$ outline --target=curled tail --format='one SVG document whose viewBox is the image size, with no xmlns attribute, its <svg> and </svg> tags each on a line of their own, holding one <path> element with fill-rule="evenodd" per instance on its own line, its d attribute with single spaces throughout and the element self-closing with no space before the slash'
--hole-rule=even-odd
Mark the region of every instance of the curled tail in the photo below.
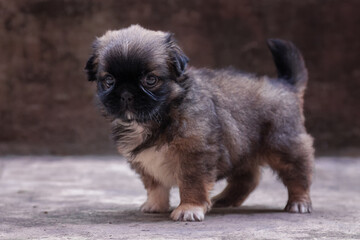
<svg viewBox="0 0 360 240">
<path fill-rule="evenodd" d="M 291 42 L 278 39 L 268 39 L 267 42 L 269 48 L 272 54 L 276 67 L 277 67 L 278 77 L 279 78 L 283 79 L 291 85 L 293 85 L 301 97 L 303 96 L 306 86 L 308 78 L 308 75 L 303 58 L 300 52 L 295 45 Z"/>
</svg>

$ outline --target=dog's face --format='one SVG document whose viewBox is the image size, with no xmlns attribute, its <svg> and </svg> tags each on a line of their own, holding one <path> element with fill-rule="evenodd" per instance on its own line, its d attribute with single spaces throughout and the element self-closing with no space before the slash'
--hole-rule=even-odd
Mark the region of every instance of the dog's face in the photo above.
<svg viewBox="0 0 360 240">
<path fill-rule="evenodd" d="M 114 118 L 118 118 L 124 121 L 136 121 L 141 123 L 151 121 L 159 121 L 171 102 L 180 96 L 184 89 L 184 80 L 183 73 L 185 70 L 188 59 L 174 41 L 171 34 L 158 31 L 150 31 L 136 25 L 128 28 L 117 31 L 109 31 L 104 35 L 96 40 L 93 45 L 93 54 L 88 61 L 85 68 L 88 74 L 88 81 L 97 81 L 97 93 L 100 101 L 107 114 Z"/>
</svg>

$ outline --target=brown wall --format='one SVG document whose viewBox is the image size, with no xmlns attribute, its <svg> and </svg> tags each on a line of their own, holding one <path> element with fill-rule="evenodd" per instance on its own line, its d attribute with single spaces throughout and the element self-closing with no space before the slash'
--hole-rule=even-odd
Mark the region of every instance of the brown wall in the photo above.
<svg viewBox="0 0 360 240">
<path fill-rule="evenodd" d="M 275 76 L 275 69 L 264 40 L 273 37 L 291 40 L 302 50 L 310 73 L 310 80 L 305 101 L 305 111 L 308 130 L 315 136 L 318 153 L 336 153 L 360 148 L 360 27 L 360 0 L 257 0 L 196 0 L 192 1 L 170 0 L 143 1 L 137 0 L 105 0 L 100 1 L 48 0 L 0 0 L 0 154 L 98 154 L 115 152 L 108 135 L 108 126 L 94 107 L 93 100 L 94 85 L 86 81 L 83 67 L 89 55 L 91 42 L 108 29 L 117 29 L 137 23 L 152 29 L 168 30 L 175 33 L 181 45 L 191 60 L 190 64 L 200 67 L 211 67 L 218 68 L 230 65 L 248 71 Z"/>
</svg>

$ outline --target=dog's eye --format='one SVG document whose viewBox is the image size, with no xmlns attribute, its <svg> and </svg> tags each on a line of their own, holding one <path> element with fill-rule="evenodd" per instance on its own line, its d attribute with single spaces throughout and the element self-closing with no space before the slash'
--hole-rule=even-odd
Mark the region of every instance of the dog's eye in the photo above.
<svg viewBox="0 0 360 240">
<path fill-rule="evenodd" d="M 149 75 L 149 77 L 148 75 L 144 81 L 143 80 L 143 85 L 146 87 L 150 88 L 155 86 L 157 84 L 158 80 L 158 78 L 157 77 L 153 75 Z"/>
<path fill-rule="evenodd" d="M 107 89 L 114 85 L 115 81 L 113 77 L 108 75 L 109 76 L 106 76 L 104 80 L 104 85 L 106 89 L 107 87 Z"/>
</svg>

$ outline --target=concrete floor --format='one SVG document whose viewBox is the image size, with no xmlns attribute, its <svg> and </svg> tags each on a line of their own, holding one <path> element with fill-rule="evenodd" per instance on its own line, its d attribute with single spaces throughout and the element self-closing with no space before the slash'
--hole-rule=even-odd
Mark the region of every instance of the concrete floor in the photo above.
<svg viewBox="0 0 360 240">
<path fill-rule="evenodd" d="M 138 211 L 139 207 L 145 200 L 146 194 L 139 179 L 129 168 L 125 161 L 119 157 L 90 157 L 0 157 L 0 239 L 136 239 L 204 239 L 360 239 L 360 159 L 352 158 L 321 158 L 316 160 L 316 170 L 312 193 L 314 212 L 310 214 L 290 214 L 282 212 L 287 199 L 287 191 L 269 169 L 264 169 L 261 183 L 254 193 L 249 197 L 241 208 L 223 209 L 216 209 L 207 214 L 204 222 L 174 222 L 169 219 L 169 214 L 144 214 Z M 171 204 L 174 208 L 179 203 L 178 190 L 172 190 Z M 224 187 L 224 181 L 215 186 L 214 195 Z"/>
</svg>

